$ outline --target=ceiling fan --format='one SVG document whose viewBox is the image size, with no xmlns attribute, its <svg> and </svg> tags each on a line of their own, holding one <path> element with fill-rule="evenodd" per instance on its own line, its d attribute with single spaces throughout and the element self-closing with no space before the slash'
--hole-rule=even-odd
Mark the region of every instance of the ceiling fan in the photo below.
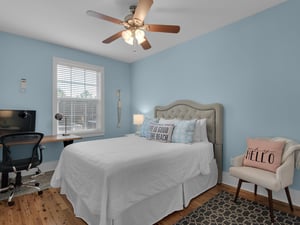
<svg viewBox="0 0 300 225">
<path fill-rule="evenodd" d="M 125 30 L 120 31 L 104 40 L 102 42 L 107 44 L 112 42 L 121 37 L 123 37 L 125 42 L 131 45 L 138 44 L 142 46 L 144 50 L 150 49 L 151 45 L 145 35 L 145 31 L 154 32 L 177 33 L 180 31 L 180 26 L 174 25 L 150 24 L 144 24 L 144 20 L 153 3 L 153 0 L 139 0 L 138 5 L 132 5 L 129 9 L 131 13 L 124 18 L 124 21 L 96 12 L 92 10 L 88 10 L 87 13 L 89 15 L 100 19 L 124 26 Z"/>
</svg>

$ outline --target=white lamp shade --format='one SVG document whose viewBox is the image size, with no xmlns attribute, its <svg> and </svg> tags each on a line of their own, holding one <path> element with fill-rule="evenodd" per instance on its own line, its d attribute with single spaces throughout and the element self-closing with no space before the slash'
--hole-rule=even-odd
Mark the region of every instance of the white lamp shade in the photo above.
<svg viewBox="0 0 300 225">
<path fill-rule="evenodd" d="M 142 30 L 138 29 L 136 30 L 135 31 L 135 37 L 138 43 L 139 44 L 140 44 L 145 41 L 145 32 Z"/>
<path fill-rule="evenodd" d="M 133 42 L 134 38 L 132 32 L 133 31 L 127 30 L 126 30 L 122 32 L 122 36 L 125 42 L 130 45 L 133 45 Z"/>
<path fill-rule="evenodd" d="M 134 114 L 133 117 L 133 124 L 136 125 L 141 125 L 143 123 L 144 119 L 144 115 L 142 114 Z"/>
<path fill-rule="evenodd" d="M 122 37 L 127 44 L 132 45 L 134 44 L 134 40 L 135 38 L 138 44 L 139 44 L 143 43 L 146 39 L 145 38 L 145 33 L 144 31 L 140 29 L 135 29 L 137 30 L 126 30 L 122 32 Z"/>
</svg>

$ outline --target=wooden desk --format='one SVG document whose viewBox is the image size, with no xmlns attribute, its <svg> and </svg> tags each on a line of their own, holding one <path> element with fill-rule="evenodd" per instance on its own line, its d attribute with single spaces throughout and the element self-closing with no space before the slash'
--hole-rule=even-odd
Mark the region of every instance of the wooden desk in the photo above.
<svg viewBox="0 0 300 225">
<path fill-rule="evenodd" d="M 62 136 L 64 135 L 53 135 L 49 136 L 44 136 L 42 140 L 41 139 L 41 144 L 57 142 L 63 142 L 64 146 L 65 147 L 70 144 L 72 144 L 74 140 L 78 140 L 82 138 L 82 137 L 74 135 Z"/>
<path fill-rule="evenodd" d="M 74 140 L 78 140 L 82 138 L 82 137 L 74 135 L 69 135 L 65 136 L 61 135 L 52 135 L 48 136 L 44 136 L 40 143 L 42 144 L 58 142 L 63 142 L 64 147 L 65 147 L 70 144 L 72 144 Z M 6 187 L 8 184 L 8 173 L 2 173 L 1 180 L 1 188 Z M 1 143 L 0 146 L 1 147 L 2 147 Z"/>
<path fill-rule="evenodd" d="M 65 147 L 70 144 L 72 144 L 74 140 L 78 140 L 83 138 L 82 137 L 74 135 L 62 136 L 64 135 L 52 135 L 48 136 L 44 136 L 40 143 L 41 144 L 51 143 L 58 142 L 63 142 L 64 146 Z M 0 147 L 2 147 L 2 144 L 0 144 Z"/>
</svg>

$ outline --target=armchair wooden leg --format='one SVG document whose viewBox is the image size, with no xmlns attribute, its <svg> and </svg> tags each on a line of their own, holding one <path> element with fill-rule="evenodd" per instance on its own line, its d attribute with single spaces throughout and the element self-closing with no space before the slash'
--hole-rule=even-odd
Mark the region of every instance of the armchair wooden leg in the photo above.
<svg viewBox="0 0 300 225">
<path fill-rule="evenodd" d="M 236 202 L 239 194 L 240 190 L 243 180 L 239 179 L 237 188 L 235 197 L 234 202 Z"/>
<path fill-rule="evenodd" d="M 269 204 L 269 208 L 270 214 L 271 222 L 274 223 L 274 218 L 273 207 L 272 192 L 271 190 L 267 189 L 268 195 Z"/>
<path fill-rule="evenodd" d="M 289 204 L 291 211 L 293 211 L 293 207 L 291 198 L 290 194 L 289 189 L 287 186 L 285 189 L 286 194 Z"/>
<path fill-rule="evenodd" d="M 254 188 L 254 193 L 256 197 L 257 194 L 257 185 L 255 183 Z"/>
</svg>

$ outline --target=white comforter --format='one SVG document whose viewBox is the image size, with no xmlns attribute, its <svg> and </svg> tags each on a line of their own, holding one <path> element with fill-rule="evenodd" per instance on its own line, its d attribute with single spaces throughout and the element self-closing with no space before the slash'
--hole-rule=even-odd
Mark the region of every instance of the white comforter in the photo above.
<svg viewBox="0 0 300 225">
<path fill-rule="evenodd" d="M 138 202 L 169 188 L 184 182 L 189 178 L 194 177 L 200 174 L 209 174 L 209 164 L 213 158 L 213 147 L 211 143 L 204 142 L 191 144 L 169 143 L 163 143 L 146 139 L 134 135 L 132 136 L 83 142 L 76 143 L 68 146 L 63 150 L 56 169 L 51 181 L 51 186 L 56 187 L 61 187 L 65 183 L 72 188 L 88 208 L 91 213 L 101 216 L 99 225 L 106 225 L 108 220 L 116 217 L 124 210 Z M 76 214 L 76 204 L 72 203 Z"/>
</svg>

